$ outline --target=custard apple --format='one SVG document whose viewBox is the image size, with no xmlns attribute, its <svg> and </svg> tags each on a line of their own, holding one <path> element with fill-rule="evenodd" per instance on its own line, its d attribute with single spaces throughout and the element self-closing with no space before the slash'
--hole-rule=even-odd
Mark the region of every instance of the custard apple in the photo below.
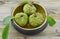
<svg viewBox="0 0 60 39">
<path fill-rule="evenodd" d="M 34 27 L 36 27 L 42 24 L 44 20 L 43 15 L 40 13 L 37 13 L 30 15 L 29 20 L 29 24 Z"/>
<path fill-rule="evenodd" d="M 23 8 L 24 13 L 25 13 L 29 15 L 30 15 L 36 12 L 36 7 L 32 4 L 25 4 Z"/>
<path fill-rule="evenodd" d="M 20 24 L 18 25 L 22 26 L 26 25 L 28 21 L 28 17 L 27 14 L 20 12 L 22 13 L 17 13 L 15 16 L 15 20 L 17 24 Z"/>
</svg>

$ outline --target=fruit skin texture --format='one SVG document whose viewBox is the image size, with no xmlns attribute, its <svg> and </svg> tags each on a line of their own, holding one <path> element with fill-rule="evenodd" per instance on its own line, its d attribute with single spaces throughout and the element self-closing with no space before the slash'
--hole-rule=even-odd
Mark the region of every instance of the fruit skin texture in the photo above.
<svg viewBox="0 0 60 39">
<path fill-rule="evenodd" d="M 36 27 L 40 25 L 40 23 L 41 25 L 44 20 L 43 15 L 40 13 L 36 13 L 31 15 L 30 14 L 29 20 L 29 24 L 34 27 Z"/>
<path fill-rule="evenodd" d="M 23 27 L 23 26 L 27 24 L 28 20 L 28 18 L 27 14 L 20 12 L 22 13 L 18 13 L 15 15 L 15 19 L 16 23 Z"/>
<path fill-rule="evenodd" d="M 36 12 L 36 7 L 34 5 L 30 4 L 25 4 L 23 8 L 23 10 L 26 14 L 30 15 Z"/>
</svg>

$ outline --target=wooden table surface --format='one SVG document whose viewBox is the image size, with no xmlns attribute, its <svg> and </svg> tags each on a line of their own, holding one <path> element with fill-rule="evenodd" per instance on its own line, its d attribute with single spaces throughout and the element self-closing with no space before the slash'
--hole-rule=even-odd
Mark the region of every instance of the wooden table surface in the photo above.
<svg viewBox="0 0 60 39">
<path fill-rule="evenodd" d="M 48 25 L 46 29 L 41 33 L 38 34 L 34 36 L 26 36 L 18 32 L 12 27 L 10 29 L 9 35 L 9 39 L 60 39 L 60 0 L 41 0 L 43 1 L 39 0 L 37 2 L 41 1 L 39 2 L 45 7 L 48 14 L 49 15 L 53 17 L 56 21 L 56 24 L 52 27 L 51 27 Z M 2 33 L 2 31 L 5 26 L 2 21 L 4 17 L 9 16 L 7 15 L 11 15 L 13 8 L 17 5 L 18 1 L 17 3 L 13 2 L 10 2 L 6 3 L 2 5 L 0 5 L 0 39 L 2 39 L 1 35 Z M 13 1 L 14 1 L 15 0 L 13 0 Z"/>
</svg>

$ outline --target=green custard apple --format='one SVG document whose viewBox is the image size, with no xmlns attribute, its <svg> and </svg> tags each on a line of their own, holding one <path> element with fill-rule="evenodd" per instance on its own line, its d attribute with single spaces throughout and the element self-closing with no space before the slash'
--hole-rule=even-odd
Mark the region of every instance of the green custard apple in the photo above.
<svg viewBox="0 0 60 39">
<path fill-rule="evenodd" d="M 43 15 L 40 13 L 36 13 L 31 15 L 30 14 L 29 20 L 29 24 L 34 27 L 36 27 L 40 25 L 41 25 L 44 20 Z"/>
<path fill-rule="evenodd" d="M 36 12 L 36 7 L 32 4 L 25 4 L 23 8 L 23 10 L 26 14 L 30 15 Z"/>
<path fill-rule="evenodd" d="M 15 15 L 15 19 L 16 23 L 23 27 L 23 26 L 27 24 L 28 20 L 28 18 L 27 14 L 20 12 L 22 13 L 18 13 Z"/>
</svg>

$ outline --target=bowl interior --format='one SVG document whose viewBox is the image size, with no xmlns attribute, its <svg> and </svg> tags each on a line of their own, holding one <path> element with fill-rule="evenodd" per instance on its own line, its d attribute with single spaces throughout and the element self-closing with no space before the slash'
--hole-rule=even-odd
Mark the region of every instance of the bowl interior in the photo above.
<svg viewBox="0 0 60 39">
<path fill-rule="evenodd" d="M 45 20 L 46 18 L 46 12 L 44 8 L 40 5 L 36 3 L 33 3 L 33 4 L 37 9 L 36 13 L 38 11 L 39 13 L 40 11 L 41 15 L 42 13 Z M 25 4 L 23 5 L 20 6 L 20 5 L 15 8 L 12 15 L 14 16 L 18 13 L 21 12 L 23 12 L 23 8 Z M 27 26 L 23 28 L 27 28 L 30 29 L 34 27 L 31 27 L 32 26 L 28 24 L 24 26 Z M 45 22 L 46 20 L 43 21 Z M 17 23 L 16 22 L 16 24 L 17 24 Z M 43 23 L 42 22 L 42 24 L 43 24 Z M 30 26 L 30 27 L 29 27 L 29 26 Z"/>
</svg>

